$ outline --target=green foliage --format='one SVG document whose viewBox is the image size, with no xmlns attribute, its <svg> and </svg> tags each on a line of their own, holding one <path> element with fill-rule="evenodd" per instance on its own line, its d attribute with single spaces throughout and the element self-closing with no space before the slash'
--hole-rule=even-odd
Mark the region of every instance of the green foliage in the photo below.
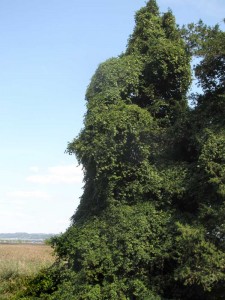
<svg viewBox="0 0 225 300">
<path fill-rule="evenodd" d="M 225 298 L 225 228 L 224 224 L 225 210 L 225 130 L 224 115 L 225 111 L 224 82 L 224 34 L 217 26 L 209 27 L 200 22 L 181 29 L 176 24 L 175 19 L 171 11 L 160 15 L 156 0 L 149 0 L 145 6 L 136 13 L 134 31 L 129 40 L 125 53 L 100 64 L 86 92 L 87 108 L 83 130 L 68 146 L 68 154 L 75 154 L 84 171 L 84 191 L 78 208 L 72 218 L 72 224 L 65 233 L 51 240 L 59 260 L 56 265 L 40 274 L 31 281 L 26 295 L 27 299 L 71 300 L 130 299 L 216 300 Z M 194 95 L 195 107 L 189 108 L 187 102 L 187 93 L 190 86 L 190 65 L 191 55 L 200 55 L 201 59 L 194 69 L 203 90 L 202 94 Z"/>
<path fill-rule="evenodd" d="M 190 85 L 191 78 L 190 65 L 190 56 L 186 45 L 181 37 L 181 32 L 177 27 L 174 16 L 170 10 L 160 17 L 155 1 L 149 1 L 146 6 L 137 12 L 136 17 L 136 25 L 133 33 L 130 37 L 126 53 L 141 56 L 143 63 L 143 69 L 139 89 L 139 93 L 135 99 L 135 103 L 142 107 L 147 107 L 153 116 L 158 119 L 161 126 L 167 126 L 175 122 L 179 114 L 187 109 L 186 93 Z"/>
<path fill-rule="evenodd" d="M 176 254 L 179 265 L 175 272 L 175 279 L 183 281 L 185 285 L 194 285 L 202 286 L 203 291 L 210 291 L 214 283 L 220 280 L 224 280 L 225 253 L 218 250 L 215 245 L 207 241 L 206 236 L 204 229 L 188 225 L 182 225 L 178 223 L 178 230 L 179 234 L 176 240 Z"/>
<path fill-rule="evenodd" d="M 129 299 L 135 296 L 138 299 L 144 299 L 152 293 L 156 295 L 160 288 L 161 272 L 164 266 L 164 262 L 169 256 L 168 249 L 172 247 L 169 231 L 171 215 L 161 211 L 157 211 L 151 203 L 132 205 L 113 205 L 108 208 L 97 218 L 95 217 L 91 218 L 82 225 L 70 227 L 65 234 L 56 240 L 55 248 L 59 256 L 68 264 L 69 268 L 73 268 L 74 273 L 70 275 L 69 280 L 73 280 L 72 293 L 79 299 Z M 54 294 L 62 293 L 62 287 L 59 291 Z M 68 282 L 66 281 L 62 284 L 68 286 Z M 149 276 L 150 272 L 155 273 L 155 275 Z"/>
<path fill-rule="evenodd" d="M 140 83 L 140 73 L 142 69 L 142 62 L 140 57 L 128 55 L 129 56 L 123 56 L 116 58 L 112 58 L 101 64 L 96 71 L 87 90 L 86 98 L 88 102 L 88 110 L 91 111 L 98 103 L 98 107 L 105 107 L 109 105 L 118 103 L 122 99 L 125 103 L 130 104 L 132 103 L 132 99 L 137 95 Z"/>
<path fill-rule="evenodd" d="M 95 109 L 86 117 L 85 130 L 82 131 L 78 139 L 71 143 L 68 148 L 70 152 L 76 151 L 78 159 L 85 169 L 85 185 L 87 194 L 84 192 L 77 215 L 82 211 L 82 214 L 91 213 L 91 209 L 98 210 L 104 208 L 108 202 L 115 201 L 125 201 L 136 202 L 140 198 L 141 194 L 156 190 L 158 179 L 157 171 L 154 166 L 149 164 L 149 157 L 155 155 L 155 143 L 152 139 L 157 139 L 158 133 L 158 129 L 149 113 L 136 105 L 127 105 L 123 104 L 111 105 L 110 110 L 106 108 L 97 113 Z"/>
<path fill-rule="evenodd" d="M 55 289 L 56 284 L 57 286 L 58 280 L 57 278 L 54 278 L 58 275 L 57 274 L 52 267 L 50 268 L 41 270 L 32 280 L 31 278 L 27 286 L 26 293 L 24 293 L 28 296 L 33 296 L 40 297 L 44 294 L 52 293 Z"/>
<path fill-rule="evenodd" d="M 216 134 L 212 132 L 208 132 L 208 136 L 205 142 L 203 147 L 202 152 L 199 158 L 200 166 L 204 171 L 205 175 L 205 178 L 207 178 L 208 184 L 213 185 L 214 193 L 220 196 L 221 200 L 225 200 L 225 151 L 224 153 L 225 145 L 225 131 Z"/>
<path fill-rule="evenodd" d="M 224 90 L 225 70 L 224 64 L 225 54 L 225 33 L 221 31 L 217 28 L 209 28 L 208 30 L 210 33 L 209 37 L 202 43 L 202 48 L 198 51 L 198 55 L 202 56 L 203 58 L 200 63 L 196 66 L 195 71 L 197 77 L 202 87 L 206 92 L 211 93 L 218 91 L 223 94 Z"/>
</svg>

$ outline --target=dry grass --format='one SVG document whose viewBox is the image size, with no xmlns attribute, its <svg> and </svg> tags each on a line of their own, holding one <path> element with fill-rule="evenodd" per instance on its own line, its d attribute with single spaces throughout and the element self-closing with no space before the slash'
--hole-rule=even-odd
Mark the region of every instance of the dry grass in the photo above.
<svg viewBox="0 0 225 300">
<path fill-rule="evenodd" d="M 0 244 L 0 276 L 7 270 L 11 270 L 20 274 L 32 274 L 37 271 L 41 268 L 51 264 L 54 260 L 52 250 L 49 246 L 43 245 L 36 245 L 30 244 L 32 245 L 25 244 L 13 245 L 7 244 L 9 245 L 4 245 Z"/>
<path fill-rule="evenodd" d="M 16 287 L 16 283 L 23 278 L 34 275 L 37 272 L 44 267 L 50 266 L 54 261 L 53 251 L 50 246 L 45 245 L 21 244 L 14 244 L 16 245 L 8 244 L 0 244 L 0 300 L 6 299 L 10 299 L 10 297 L 13 293 L 13 287 Z"/>
</svg>

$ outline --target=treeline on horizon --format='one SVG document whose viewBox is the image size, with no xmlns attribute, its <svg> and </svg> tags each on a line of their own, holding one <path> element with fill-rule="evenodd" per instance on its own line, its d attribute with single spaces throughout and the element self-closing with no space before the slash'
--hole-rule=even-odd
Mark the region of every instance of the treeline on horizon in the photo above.
<svg viewBox="0 0 225 300">
<path fill-rule="evenodd" d="M 216 25 L 211 27 L 201 22 L 179 27 L 172 12 L 160 13 L 156 0 L 151 0 L 135 14 L 135 28 L 128 41 L 125 51 L 117 57 L 111 58 L 100 64 L 92 78 L 86 92 L 87 110 L 84 121 L 84 127 L 78 136 L 67 147 L 68 154 L 75 154 L 84 171 L 84 190 L 78 208 L 72 217 L 72 224 L 63 234 L 51 240 L 57 257 L 56 263 L 28 281 L 24 290 L 19 293 L 15 299 L 84 300 L 116 299 L 165 300 L 214 300 L 225 299 L 225 116 L 225 33 Z M 193 72 L 201 91 L 190 95 Z M 198 58 L 196 65 L 191 68 L 191 60 Z"/>
<path fill-rule="evenodd" d="M 12 238 L 17 239 L 48 239 L 52 237 L 57 234 L 45 233 L 34 233 L 20 232 L 17 232 L 13 233 L 0 233 L 0 239 L 8 239 Z"/>
<path fill-rule="evenodd" d="M 55 234 L 48 233 L 50 234 L 42 233 L 31 233 L 21 232 L 17 232 L 15 233 L 0 233 L 0 244 L 8 244 L 8 243 L 12 244 L 16 243 L 17 244 L 23 243 L 25 244 L 27 243 L 50 244 L 52 238 L 58 236 Z"/>
</svg>

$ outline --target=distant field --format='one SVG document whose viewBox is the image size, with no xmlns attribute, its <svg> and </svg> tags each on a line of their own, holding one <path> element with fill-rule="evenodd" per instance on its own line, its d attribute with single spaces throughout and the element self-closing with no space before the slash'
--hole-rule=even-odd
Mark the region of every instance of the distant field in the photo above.
<svg viewBox="0 0 225 300">
<path fill-rule="evenodd" d="M 53 251 L 51 247 L 46 245 L 30 244 L 0 244 L 0 300 L 10 299 L 11 295 L 22 286 L 18 286 L 18 283 L 23 281 L 21 280 L 26 277 L 34 274 L 38 272 L 41 268 L 46 267 L 51 265 L 54 261 Z"/>
</svg>

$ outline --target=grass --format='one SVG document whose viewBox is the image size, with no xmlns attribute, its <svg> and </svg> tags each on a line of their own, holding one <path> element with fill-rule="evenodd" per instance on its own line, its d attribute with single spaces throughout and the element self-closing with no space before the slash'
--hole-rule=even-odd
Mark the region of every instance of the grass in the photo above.
<svg viewBox="0 0 225 300">
<path fill-rule="evenodd" d="M 22 289 L 25 281 L 28 277 L 36 274 L 42 268 L 50 266 L 54 261 L 53 251 L 50 246 L 45 245 L 25 244 L 16 244 L 14 245 L 10 244 L 6 245 L 4 244 L 0 244 L 0 300 L 6 300 L 11 299 L 16 292 Z"/>
</svg>

